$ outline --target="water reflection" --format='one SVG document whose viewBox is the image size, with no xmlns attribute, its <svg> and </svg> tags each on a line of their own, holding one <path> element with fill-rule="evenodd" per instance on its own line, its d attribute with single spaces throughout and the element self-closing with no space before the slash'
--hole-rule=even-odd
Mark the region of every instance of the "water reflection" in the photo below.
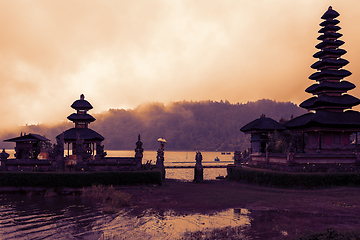
<svg viewBox="0 0 360 240">
<path fill-rule="evenodd" d="M 107 228 L 104 228 L 104 239 L 110 239 L 114 238 L 118 239 L 175 239 L 181 237 L 184 232 L 189 231 L 195 231 L 214 228 L 220 228 L 230 226 L 234 227 L 237 226 L 243 226 L 250 225 L 250 220 L 248 216 L 249 212 L 245 209 L 241 209 L 241 211 L 234 212 L 234 209 L 229 209 L 219 213 L 208 215 L 201 214 L 181 215 L 171 211 L 163 213 L 160 213 L 151 211 L 147 211 L 142 215 L 135 218 L 127 216 L 119 216 L 112 221 Z"/>
<path fill-rule="evenodd" d="M 43 238 L 54 239 L 72 239 L 80 237 L 89 233 L 92 235 L 97 233 L 93 231 L 93 226 L 99 224 L 96 222 L 108 223 L 114 218 L 110 215 L 102 214 L 100 205 L 86 199 L 74 196 L 67 197 L 61 196 L 46 198 L 40 195 L 30 196 L 14 194 L 4 194 L 0 196 L 0 231 L 1 239 L 39 239 Z"/>
<path fill-rule="evenodd" d="M 219 213 L 207 215 L 200 214 L 184 215 L 180 215 L 175 212 L 170 211 L 164 212 L 157 212 L 148 210 L 137 216 L 130 214 L 129 210 L 124 210 L 114 214 L 105 214 L 102 210 L 102 204 L 77 196 L 60 196 L 46 197 L 39 195 L 1 194 L 0 197 L 0 233 L 1 239 L 139 239 L 143 238 L 150 239 L 170 239 L 179 238 L 186 231 L 193 231 L 202 230 L 208 228 L 218 228 L 230 226 L 245 226 L 250 224 L 249 213 L 246 209 L 230 209 Z"/>
</svg>

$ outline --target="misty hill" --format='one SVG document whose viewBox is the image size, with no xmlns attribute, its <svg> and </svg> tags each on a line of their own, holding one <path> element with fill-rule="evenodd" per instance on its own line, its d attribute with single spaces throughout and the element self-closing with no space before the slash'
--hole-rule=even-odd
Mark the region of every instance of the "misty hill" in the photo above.
<svg viewBox="0 0 360 240">
<path fill-rule="evenodd" d="M 249 102 L 245 104 L 231 104 L 226 101 L 215 102 L 211 101 L 192 102 L 186 101 L 172 103 L 166 106 L 161 103 L 153 103 L 143 104 L 134 109 L 127 110 L 121 109 L 114 109 L 98 114 L 94 114 L 96 121 L 88 126 L 105 137 L 104 145 L 106 150 L 130 150 L 134 149 L 138 134 L 141 134 L 141 139 L 145 150 L 156 150 L 159 146 L 157 139 L 161 137 L 165 138 L 168 142 L 165 149 L 170 150 L 187 150 L 230 151 L 247 149 L 250 145 L 249 140 L 249 136 L 239 131 L 241 127 L 263 114 L 278 121 L 282 118 L 289 119 L 291 115 L 297 116 L 306 112 L 305 110 L 290 102 L 278 102 L 264 99 L 253 102 Z M 10 132 L 3 134 L 2 139 L 19 135 L 20 131 L 27 133 L 38 133 L 44 135 L 54 143 L 56 135 L 73 126 L 72 122 L 66 122 L 54 127 L 45 126 L 41 124 L 22 127 L 18 132 Z"/>
</svg>

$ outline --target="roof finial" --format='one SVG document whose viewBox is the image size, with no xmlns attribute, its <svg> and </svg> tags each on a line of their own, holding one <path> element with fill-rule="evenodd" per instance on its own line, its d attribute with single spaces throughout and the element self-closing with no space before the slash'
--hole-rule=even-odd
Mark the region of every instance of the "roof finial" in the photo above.
<svg viewBox="0 0 360 240">
<path fill-rule="evenodd" d="M 84 94 L 81 94 L 80 96 L 80 100 L 84 100 L 85 96 L 84 98 Z"/>
</svg>

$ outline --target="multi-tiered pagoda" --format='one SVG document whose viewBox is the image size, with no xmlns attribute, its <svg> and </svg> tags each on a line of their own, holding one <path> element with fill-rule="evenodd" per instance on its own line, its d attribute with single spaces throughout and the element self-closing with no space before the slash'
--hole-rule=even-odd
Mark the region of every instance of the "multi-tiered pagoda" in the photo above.
<svg viewBox="0 0 360 240">
<path fill-rule="evenodd" d="M 347 91 L 354 89 L 355 85 L 342 79 L 352 74 L 347 70 L 343 69 L 349 62 L 341 57 L 347 52 L 340 47 L 345 43 L 338 39 L 343 35 L 337 32 L 341 29 L 338 25 L 339 20 L 334 19 L 340 15 L 330 7 L 321 18 L 325 20 L 319 25 L 322 27 L 319 31 L 321 34 L 317 39 L 322 41 L 316 47 L 319 51 L 312 56 L 319 59 L 311 67 L 317 71 L 308 78 L 317 82 L 304 90 L 314 96 L 304 101 L 300 106 L 312 112 L 300 116 L 289 121 L 285 125 L 288 129 L 308 134 L 309 142 L 304 150 L 309 153 L 317 152 L 328 153 L 350 153 L 355 149 L 351 144 L 350 134 L 356 133 L 360 131 L 360 113 L 349 109 L 360 104 L 360 100 L 357 98 L 348 94 Z"/>
<path fill-rule="evenodd" d="M 71 121 L 75 123 L 75 127 L 67 130 L 63 133 L 64 143 L 68 145 L 68 156 L 69 154 L 70 145 L 72 145 L 72 154 L 74 155 L 78 154 L 77 144 L 79 144 L 80 139 L 84 145 L 85 143 L 87 154 L 94 155 L 96 149 L 96 153 L 99 154 L 101 147 L 102 149 L 101 142 L 105 139 L 100 134 L 93 130 L 88 128 L 88 125 L 96 119 L 86 112 L 93 108 L 91 104 L 86 100 L 83 94 L 81 94 L 80 99 L 75 101 L 71 106 L 72 108 L 76 110 L 76 113 L 73 113 L 67 117 Z M 62 133 L 56 137 L 58 140 L 62 138 Z"/>
</svg>

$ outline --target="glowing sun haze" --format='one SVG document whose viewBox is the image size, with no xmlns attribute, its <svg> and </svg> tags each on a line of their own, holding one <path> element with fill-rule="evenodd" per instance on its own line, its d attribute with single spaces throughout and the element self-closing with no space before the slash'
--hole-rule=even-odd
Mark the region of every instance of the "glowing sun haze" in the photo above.
<svg viewBox="0 0 360 240">
<path fill-rule="evenodd" d="M 0 63 L 2 128 L 29 123 L 52 123 L 64 120 L 73 111 L 69 106 L 83 93 L 94 108 L 89 114 L 105 111 L 111 108 L 133 108 L 144 102 L 156 101 L 166 103 L 185 100 L 227 100 L 232 103 L 254 101 L 265 98 L 281 101 L 291 101 L 298 104 L 311 96 L 304 90 L 314 82 L 307 78 L 314 72 L 309 66 L 317 60 L 312 57 L 316 50 L 320 18 L 330 5 L 339 13 L 341 40 L 346 41 L 342 48 L 349 52 L 343 57 L 351 62 L 345 68 L 354 74 L 347 79 L 358 87 L 348 93 L 360 98 L 360 53 L 359 40 L 360 0 L 345 1 L 311 0 L 292 1 L 286 0 L 237 0 L 157 1 L 153 0 L 101 1 L 64 0 L 22 1 L 0 1 Z"/>
</svg>

